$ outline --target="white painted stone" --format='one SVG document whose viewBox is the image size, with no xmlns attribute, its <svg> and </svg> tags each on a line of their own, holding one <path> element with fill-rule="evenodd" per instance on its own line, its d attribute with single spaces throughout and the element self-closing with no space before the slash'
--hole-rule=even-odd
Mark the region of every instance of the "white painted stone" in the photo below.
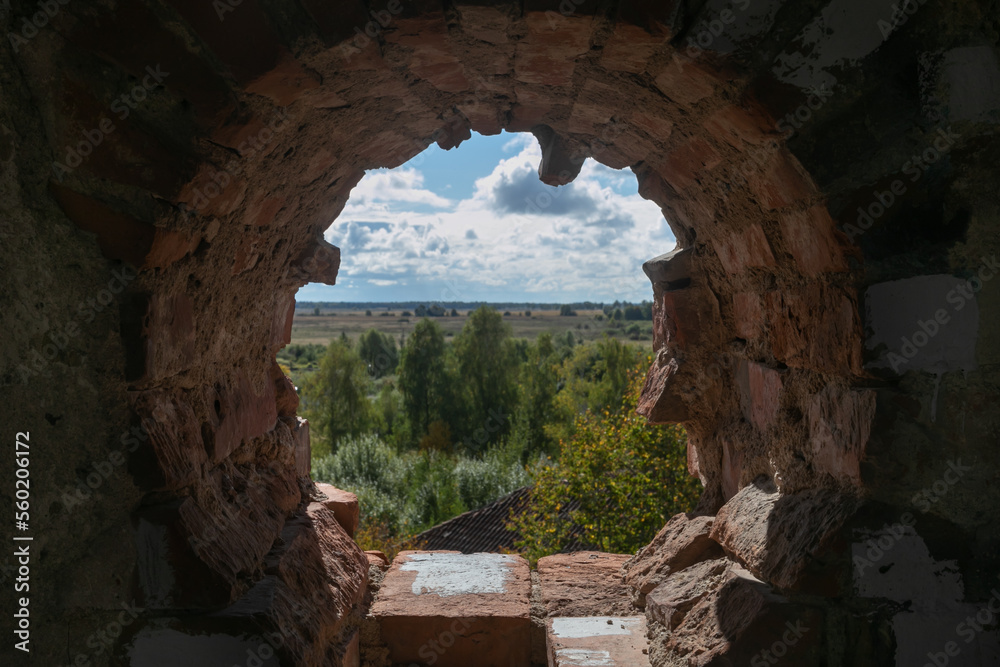
<svg viewBox="0 0 1000 667">
<path fill-rule="evenodd" d="M 434 594 L 442 597 L 472 594 L 501 594 L 506 592 L 506 584 L 517 557 L 510 555 L 481 553 L 473 554 L 425 553 L 417 553 L 409 556 L 407 561 L 400 566 L 400 571 L 415 571 L 417 575 L 412 585 L 413 595 Z"/>
<path fill-rule="evenodd" d="M 585 649 L 566 648 L 564 649 L 558 649 L 556 653 L 558 664 L 565 667 L 614 667 L 615 663 L 613 659 L 608 651 Z"/>
<path fill-rule="evenodd" d="M 570 618 L 561 617 L 553 619 L 552 624 L 553 636 L 563 639 L 573 639 L 611 635 L 630 635 L 634 629 L 638 627 L 640 623 L 639 618 L 603 617 L 590 617 Z"/>
</svg>

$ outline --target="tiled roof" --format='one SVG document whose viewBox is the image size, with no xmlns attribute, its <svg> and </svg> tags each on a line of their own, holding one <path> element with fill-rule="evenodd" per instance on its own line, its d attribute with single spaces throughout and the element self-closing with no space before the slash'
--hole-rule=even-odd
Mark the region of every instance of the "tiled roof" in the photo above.
<svg viewBox="0 0 1000 667">
<path fill-rule="evenodd" d="M 512 512 L 520 516 L 527 509 L 531 487 L 522 487 L 486 506 L 462 514 L 420 533 L 415 539 L 423 550 L 452 550 L 464 553 L 495 552 L 514 550 L 516 541 L 522 538 L 516 531 L 507 530 L 506 526 L 510 519 Z M 563 551 L 567 552 L 592 549 L 578 540 L 581 528 L 574 526 L 570 533 L 572 538 Z M 576 508 L 577 502 L 571 502 L 560 511 L 560 515 L 565 517 Z"/>
</svg>

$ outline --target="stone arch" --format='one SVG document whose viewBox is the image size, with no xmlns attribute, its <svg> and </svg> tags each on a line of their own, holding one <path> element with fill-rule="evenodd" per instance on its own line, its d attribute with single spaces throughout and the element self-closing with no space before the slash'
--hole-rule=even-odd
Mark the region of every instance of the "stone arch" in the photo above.
<svg viewBox="0 0 1000 667">
<path fill-rule="evenodd" d="M 40 240 L 14 264 L 18 276 L 55 257 L 77 267 L 16 291 L 31 299 L 74 275 L 80 280 L 44 314 L 27 310 L 16 349 L 27 359 L 56 323 L 83 327 L 74 354 L 58 353 L 41 367 L 68 377 L 88 366 L 78 355 L 108 363 L 84 373 L 101 398 L 72 395 L 67 404 L 105 414 L 76 424 L 71 439 L 94 427 L 108 438 L 83 445 L 74 465 L 84 471 L 137 433 L 129 475 L 106 483 L 126 505 L 94 524 L 82 544 L 132 523 L 139 538 L 121 558 L 134 564 L 144 605 L 162 612 L 235 603 L 264 582 L 294 591 L 303 582 L 259 577 L 279 535 L 319 584 L 336 574 L 353 584 L 321 601 L 332 609 L 320 629 L 301 630 L 288 650 L 305 664 L 320 663 L 336 635 L 354 628 L 346 611 L 361 591 L 363 563 L 357 553 L 324 565 L 322 540 L 302 526 L 331 521 L 319 508 L 304 521 L 300 505 L 309 494 L 306 425 L 297 417 L 295 393 L 275 370 L 274 353 L 288 341 L 295 290 L 308 281 L 335 282 L 340 256 L 321 236 L 367 168 L 400 166 L 434 141 L 448 149 L 476 133 L 532 132 L 542 146 L 541 180 L 554 186 L 573 180 L 584 157 L 635 172 L 642 195 L 660 205 L 678 240 L 680 250 L 644 265 L 655 291 L 655 359 L 640 408 L 652 421 L 682 421 L 690 432 L 689 467 L 707 486 L 699 511 L 720 516 L 712 537 L 757 577 L 784 590 L 802 587 L 804 571 L 866 497 L 884 503 L 889 517 L 934 474 L 929 464 L 888 472 L 908 452 L 891 422 L 907 431 L 926 419 L 927 407 L 907 416 L 893 404 L 929 396 L 921 380 L 886 373 L 864 349 L 864 289 L 888 280 L 914 280 L 926 265 L 937 275 L 977 269 L 973 239 L 995 248 L 995 197 L 976 175 L 988 173 L 997 103 L 994 93 L 963 89 L 964 76 L 996 76 L 995 38 L 971 31 L 986 6 L 969 2 L 947 11 L 928 7 L 878 40 L 864 33 L 849 49 L 810 30 L 844 31 L 818 4 L 746 10 L 669 2 L 361 3 L 163 0 L 81 8 L 59 6 L 30 28 L 8 16 L 15 39 L 4 48 L 18 69 L 5 74 L 7 188 Z M 884 229 L 843 226 L 889 192 L 910 207 L 884 214 Z M 921 235 L 947 245 L 947 252 L 887 238 L 910 210 L 921 217 Z M 911 153 L 932 148 L 940 130 L 945 143 L 901 194 L 891 188 Z M 996 531 L 949 501 L 939 513 L 955 535 Z M 981 401 L 992 369 L 965 383 L 948 376 L 949 401 Z M 87 302 L 109 266 L 120 272 L 113 305 Z M 957 450 L 958 440 L 934 426 L 917 449 Z M 66 470 L 51 473 L 52 488 L 73 488 L 75 474 Z M 813 43 L 811 56 L 796 52 L 790 36 Z M 762 528 L 740 527 L 754 513 L 769 517 Z M 271 611 L 294 627 L 295 607 Z M 790 529 L 805 536 L 791 543 L 776 534 Z M 64 539 L 66 559 L 85 552 Z M 29 384 L 42 373 L 26 369 L 19 384 Z M 186 576 L 159 577 L 161 564 Z M 823 149 L 820 142 L 833 134 L 841 145 Z M 853 6 L 844 11 L 860 21 L 866 10 Z M 864 79 L 873 70 L 887 85 Z"/>
</svg>

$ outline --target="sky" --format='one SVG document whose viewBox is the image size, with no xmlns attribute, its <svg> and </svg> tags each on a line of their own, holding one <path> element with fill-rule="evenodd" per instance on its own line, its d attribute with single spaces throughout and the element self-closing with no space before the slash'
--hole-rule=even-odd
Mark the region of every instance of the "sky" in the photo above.
<svg viewBox="0 0 1000 667">
<path fill-rule="evenodd" d="M 641 269 L 643 261 L 672 250 L 676 242 L 658 206 L 637 196 L 637 181 L 630 170 L 614 170 L 588 159 L 574 183 L 556 188 L 543 184 L 536 175 L 542 152 L 531 134 L 477 135 L 448 152 L 435 145 L 394 170 L 370 170 L 352 192 L 344 210 L 325 232 L 326 239 L 341 249 L 342 262 L 336 286 L 309 284 L 298 291 L 297 301 L 361 302 L 368 301 L 434 301 L 566 303 L 581 301 L 638 301 L 651 298 L 651 287 Z"/>
</svg>

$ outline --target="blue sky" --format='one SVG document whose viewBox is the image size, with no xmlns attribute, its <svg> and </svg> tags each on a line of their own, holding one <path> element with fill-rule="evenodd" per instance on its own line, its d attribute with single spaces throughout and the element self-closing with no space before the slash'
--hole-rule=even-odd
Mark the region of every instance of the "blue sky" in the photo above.
<svg viewBox="0 0 1000 667">
<path fill-rule="evenodd" d="M 326 231 L 326 240 L 341 248 L 342 262 L 337 286 L 309 284 L 298 291 L 298 301 L 428 301 L 551 302 L 639 300 L 651 298 L 651 288 L 641 269 L 642 261 L 671 250 L 676 243 L 658 206 L 638 197 L 636 179 L 630 170 L 616 171 L 588 159 L 575 182 L 555 189 L 537 180 L 540 149 L 530 134 L 477 135 L 448 152 L 434 145 L 396 170 L 370 170 L 352 192 L 345 209 Z"/>
</svg>

